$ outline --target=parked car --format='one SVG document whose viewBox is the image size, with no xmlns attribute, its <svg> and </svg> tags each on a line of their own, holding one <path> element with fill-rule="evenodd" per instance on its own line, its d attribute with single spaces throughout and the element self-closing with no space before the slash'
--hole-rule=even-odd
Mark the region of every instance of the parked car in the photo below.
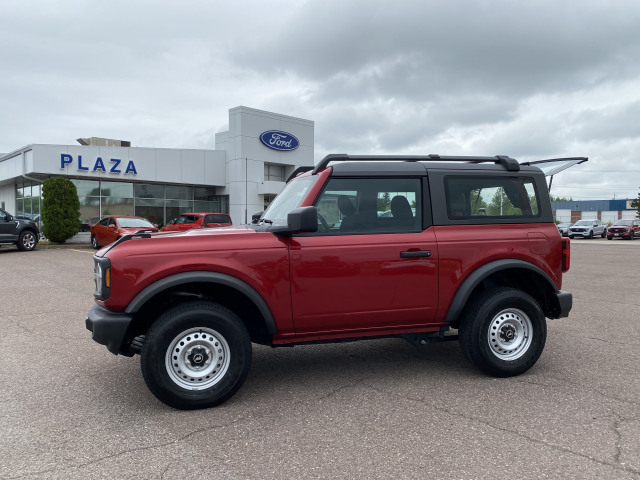
<svg viewBox="0 0 640 480">
<path fill-rule="evenodd" d="M 231 226 L 232 222 L 231 218 L 228 214 L 222 213 L 182 213 L 179 218 L 170 221 L 170 223 L 163 227 L 162 231 L 180 231 L 198 228 L 211 228 L 227 226 Z"/>
<path fill-rule="evenodd" d="M 576 236 L 580 237 L 592 239 L 593 237 L 598 235 L 604 238 L 607 233 L 607 225 L 597 219 L 584 219 L 576 222 L 570 227 L 568 235 L 571 240 Z"/>
<path fill-rule="evenodd" d="M 158 232 L 158 227 L 142 217 L 132 216 L 106 216 L 96 223 L 91 229 L 91 242 L 94 249 L 113 243 L 124 235 L 136 233 L 142 230 L 149 232 Z"/>
<path fill-rule="evenodd" d="M 609 227 L 607 231 L 607 239 L 611 240 L 614 238 L 620 238 L 632 240 L 636 237 L 640 237 L 640 220 L 617 220 L 614 224 Z"/>
<path fill-rule="evenodd" d="M 99 221 L 101 217 L 97 216 L 93 216 L 88 219 L 84 220 L 85 219 L 81 220 L 81 223 L 80 232 L 90 232 L 94 225 Z"/>
<path fill-rule="evenodd" d="M 558 230 L 561 235 L 561 236 L 566 237 L 569 235 L 569 228 L 571 227 L 571 223 L 559 223 L 561 224 L 557 224 L 557 226 Z"/>
<path fill-rule="evenodd" d="M 19 250 L 28 251 L 35 249 L 38 241 L 40 231 L 38 222 L 23 215 L 14 217 L 4 210 L 0 208 L 0 245 L 5 244 L 15 244 Z M 40 216 L 36 216 L 38 220 Z"/>
</svg>

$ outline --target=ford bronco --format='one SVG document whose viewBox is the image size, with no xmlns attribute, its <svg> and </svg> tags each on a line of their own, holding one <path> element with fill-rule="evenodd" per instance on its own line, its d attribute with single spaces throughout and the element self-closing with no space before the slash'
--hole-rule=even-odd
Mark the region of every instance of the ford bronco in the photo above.
<svg viewBox="0 0 640 480">
<path fill-rule="evenodd" d="M 130 356 L 140 353 L 142 375 L 151 392 L 163 403 L 182 410 L 215 406 L 230 398 L 241 386 L 249 373 L 253 343 L 272 347 L 399 336 L 420 347 L 436 341 L 458 340 L 465 357 L 483 372 L 496 377 L 516 376 L 530 369 L 542 354 L 547 334 L 546 319 L 566 318 L 572 306 L 572 294 L 562 290 L 562 275 L 570 269 L 570 240 L 561 237 L 554 222 L 545 175 L 587 160 L 583 158 L 548 160 L 521 164 L 509 157 L 381 156 L 329 155 L 315 166 L 294 171 L 283 190 L 253 225 L 161 233 L 140 232 L 125 236 L 94 255 L 95 303 L 85 321 L 93 339 L 114 354 Z"/>
</svg>

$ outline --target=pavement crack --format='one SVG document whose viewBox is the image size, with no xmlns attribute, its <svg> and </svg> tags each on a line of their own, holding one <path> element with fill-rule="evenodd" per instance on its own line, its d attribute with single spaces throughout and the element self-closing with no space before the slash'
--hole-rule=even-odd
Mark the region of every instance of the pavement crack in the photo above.
<svg viewBox="0 0 640 480">
<path fill-rule="evenodd" d="M 37 476 L 57 472 L 66 471 L 70 469 L 81 469 L 105 461 L 133 453 L 142 452 L 177 444 L 193 436 L 209 431 L 228 427 L 239 423 L 246 419 L 241 417 L 225 425 L 214 425 L 194 430 L 178 438 L 171 440 L 151 445 L 131 448 L 97 458 L 86 462 L 73 465 L 69 465 L 65 467 L 49 469 L 26 473 L 22 475 L 10 477 L 3 477 L 7 480 L 14 480 L 36 475 Z M 164 471 L 165 473 L 170 466 L 169 464 Z"/>
<path fill-rule="evenodd" d="M 593 457 L 589 455 L 574 451 L 568 448 L 529 436 L 517 431 L 490 423 L 464 413 L 457 412 L 428 401 L 427 397 L 422 397 L 400 396 L 378 388 L 370 384 L 366 386 L 375 391 L 391 397 L 402 398 L 408 401 L 420 403 L 426 405 L 431 409 L 456 417 L 471 421 L 495 430 L 511 434 L 528 441 L 557 451 L 577 456 L 581 458 L 586 459 L 601 465 L 610 467 L 620 471 L 640 476 L 640 470 L 625 465 L 619 462 L 622 454 L 622 437 L 619 430 L 621 423 L 620 416 L 614 413 L 618 417 L 614 425 L 614 430 L 617 438 L 616 443 L 616 453 L 614 457 L 615 463 L 602 460 Z"/>
</svg>

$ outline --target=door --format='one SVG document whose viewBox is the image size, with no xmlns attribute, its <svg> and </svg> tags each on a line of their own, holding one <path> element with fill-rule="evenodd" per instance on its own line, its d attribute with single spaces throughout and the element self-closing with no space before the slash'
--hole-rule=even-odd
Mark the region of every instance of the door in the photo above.
<svg viewBox="0 0 640 480">
<path fill-rule="evenodd" d="M 0 242 L 12 242 L 17 240 L 17 228 L 18 222 L 14 219 L 4 210 L 0 209 Z"/>
<path fill-rule="evenodd" d="M 425 227 L 422 212 L 422 183 L 420 178 L 374 178 L 356 179 L 332 178 L 316 203 L 319 214 L 319 229 L 316 234 L 295 236 L 290 241 L 290 260 L 292 307 L 295 330 L 298 335 L 332 332 L 354 332 L 432 324 L 437 308 L 438 289 L 437 282 L 437 247 L 433 230 Z"/>
</svg>

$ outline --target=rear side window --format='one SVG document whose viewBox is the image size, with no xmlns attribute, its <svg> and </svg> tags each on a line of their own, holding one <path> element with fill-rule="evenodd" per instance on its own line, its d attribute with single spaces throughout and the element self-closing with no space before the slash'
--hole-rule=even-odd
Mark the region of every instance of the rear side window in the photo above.
<svg viewBox="0 0 640 480">
<path fill-rule="evenodd" d="M 528 177 L 484 176 L 447 176 L 445 180 L 445 187 L 447 214 L 450 220 L 484 219 L 489 221 L 493 218 L 508 219 L 533 219 L 540 216 L 539 199 L 533 179 Z"/>
</svg>

